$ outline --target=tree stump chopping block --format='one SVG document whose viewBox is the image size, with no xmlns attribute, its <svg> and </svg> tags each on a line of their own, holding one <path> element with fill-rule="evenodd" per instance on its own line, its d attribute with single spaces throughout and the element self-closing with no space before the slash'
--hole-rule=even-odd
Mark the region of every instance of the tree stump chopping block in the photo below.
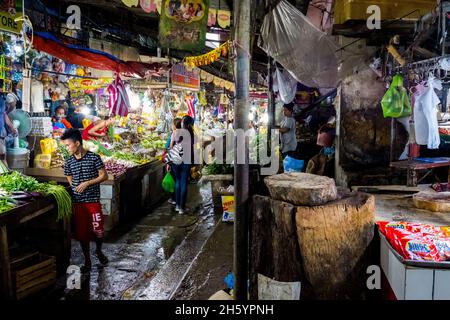
<svg viewBox="0 0 450 320">
<path fill-rule="evenodd" d="M 266 185 L 269 190 L 272 199 L 283 201 L 300 206 L 313 206 L 322 205 L 335 200 L 338 198 L 338 192 L 334 180 L 330 178 L 306 173 L 287 173 L 268 177 L 264 179 Z"/>
<path fill-rule="evenodd" d="M 299 245 L 305 273 L 319 299 L 337 299 L 343 288 L 350 285 L 347 280 L 353 272 L 357 272 L 355 268 L 361 261 L 374 236 L 375 204 L 375 198 L 369 194 L 359 193 L 353 193 L 348 196 L 322 206 L 310 207 L 302 206 L 296 207 L 296 226 Z"/>
<path fill-rule="evenodd" d="M 251 299 L 258 299 L 258 273 L 277 281 L 286 282 L 301 282 L 301 299 L 310 298 L 312 294 L 308 289 L 302 266 L 296 230 L 295 219 L 296 207 L 288 203 L 274 200 L 269 197 L 259 196 L 254 196 L 253 198 L 250 234 L 250 274 L 251 288 L 250 295 Z"/>
</svg>

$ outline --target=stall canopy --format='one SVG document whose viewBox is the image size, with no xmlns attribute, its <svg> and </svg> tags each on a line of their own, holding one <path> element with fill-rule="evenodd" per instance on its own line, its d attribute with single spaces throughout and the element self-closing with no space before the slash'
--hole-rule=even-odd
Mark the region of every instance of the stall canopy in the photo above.
<svg viewBox="0 0 450 320">
<path fill-rule="evenodd" d="M 72 64 L 88 67 L 101 70 L 106 70 L 121 73 L 127 76 L 139 77 L 154 76 L 158 76 L 169 70 L 170 66 L 158 63 L 125 62 L 110 54 L 97 50 L 74 45 L 65 44 L 59 39 L 49 33 L 43 32 L 37 32 L 34 36 L 33 45 L 35 49 L 45 52 L 53 56 Z"/>
</svg>

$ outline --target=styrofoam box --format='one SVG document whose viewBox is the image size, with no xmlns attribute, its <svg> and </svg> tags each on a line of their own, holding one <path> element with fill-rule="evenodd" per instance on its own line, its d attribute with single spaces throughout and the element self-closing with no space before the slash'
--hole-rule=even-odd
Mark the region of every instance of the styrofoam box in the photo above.
<svg viewBox="0 0 450 320">
<path fill-rule="evenodd" d="M 114 186 L 112 185 L 100 185 L 100 195 L 101 199 L 113 199 L 114 195 L 115 197 Z"/>
<path fill-rule="evenodd" d="M 105 215 L 107 216 L 114 212 L 118 211 L 119 210 L 118 206 L 118 202 L 116 198 L 112 198 L 114 199 L 101 199 L 100 201 L 102 208 L 103 215 Z"/>
</svg>

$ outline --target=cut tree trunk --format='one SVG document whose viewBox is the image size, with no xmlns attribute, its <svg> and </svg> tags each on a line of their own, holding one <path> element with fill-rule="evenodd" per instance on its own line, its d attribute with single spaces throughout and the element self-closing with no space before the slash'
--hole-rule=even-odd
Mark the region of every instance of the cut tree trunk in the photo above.
<svg viewBox="0 0 450 320">
<path fill-rule="evenodd" d="M 450 192 L 446 192 L 438 193 L 431 189 L 428 191 L 423 191 L 413 195 L 413 201 L 416 208 L 421 209 L 428 210 L 434 212 L 450 212 Z"/>
<path fill-rule="evenodd" d="M 375 200 L 373 196 L 362 193 L 354 193 L 349 196 L 323 206 L 311 207 L 296 207 L 296 220 L 298 240 L 305 273 L 319 299 L 338 299 L 343 297 L 339 295 L 347 285 L 351 287 L 352 283 L 348 283 L 348 279 L 353 277 L 352 273 L 358 274 L 360 278 L 355 285 L 365 284 L 364 272 L 355 269 L 365 257 L 366 251 L 374 236 Z"/>
<path fill-rule="evenodd" d="M 338 198 L 337 188 L 333 179 L 327 177 L 304 173 L 288 173 L 286 174 L 281 174 L 268 177 L 264 180 L 269 190 L 272 199 L 288 202 L 294 205 L 305 206 L 311 206 L 322 205 L 335 200 Z"/>
<path fill-rule="evenodd" d="M 258 273 L 280 282 L 301 282 L 302 286 L 301 291 L 301 298 L 311 297 L 303 271 L 295 224 L 295 215 L 296 209 L 293 205 L 262 196 L 254 196 L 250 228 L 250 283 L 251 281 L 250 298 L 255 301 L 258 297 L 258 290 L 257 279 Z"/>
</svg>

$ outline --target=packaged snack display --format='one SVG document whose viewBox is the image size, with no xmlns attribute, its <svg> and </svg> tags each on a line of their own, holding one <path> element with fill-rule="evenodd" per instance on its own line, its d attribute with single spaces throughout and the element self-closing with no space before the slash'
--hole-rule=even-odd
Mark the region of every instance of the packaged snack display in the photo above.
<svg viewBox="0 0 450 320">
<path fill-rule="evenodd" d="M 450 260 L 450 227 L 437 227 L 430 225 L 416 223 L 402 222 L 389 222 L 383 221 L 377 223 L 380 231 L 387 239 L 395 251 L 407 260 L 426 261 L 434 261 L 438 262 Z"/>
</svg>

